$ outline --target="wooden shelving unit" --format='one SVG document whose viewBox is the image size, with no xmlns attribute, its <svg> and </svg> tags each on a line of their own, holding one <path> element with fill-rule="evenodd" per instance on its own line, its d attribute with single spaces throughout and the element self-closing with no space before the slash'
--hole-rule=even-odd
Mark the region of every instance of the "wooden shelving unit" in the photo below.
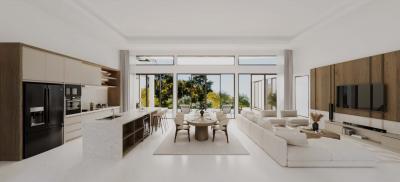
<svg viewBox="0 0 400 182">
<path fill-rule="evenodd" d="M 120 98 L 121 87 L 120 78 L 120 71 L 107 68 L 104 68 L 104 66 L 101 70 L 102 76 L 101 78 L 102 82 L 102 86 L 108 87 L 108 104 L 111 106 L 120 106 L 121 101 Z"/>
<path fill-rule="evenodd" d="M 123 125 L 123 151 L 124 155 L 144 140 L 145 136 L 145 125 L 144 123 L 146 122 L 151 118 L 147 115 L 140 118 L 130 122 Z"/>
</svg>

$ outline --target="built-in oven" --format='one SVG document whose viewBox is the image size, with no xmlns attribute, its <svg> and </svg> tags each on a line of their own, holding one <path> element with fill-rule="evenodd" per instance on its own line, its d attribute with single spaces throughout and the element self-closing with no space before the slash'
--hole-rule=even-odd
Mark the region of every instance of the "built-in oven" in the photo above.
<svg viewBox="0 0 400 182">
<path fill-rule="evenodd" d="M 66 86 L 65 84 L 65 89 L 66 107 L 66 115 L 74 114 L 82 112 L 81 111 L 81 85 L 73 85 L 67 84 Z"/>
</svg>

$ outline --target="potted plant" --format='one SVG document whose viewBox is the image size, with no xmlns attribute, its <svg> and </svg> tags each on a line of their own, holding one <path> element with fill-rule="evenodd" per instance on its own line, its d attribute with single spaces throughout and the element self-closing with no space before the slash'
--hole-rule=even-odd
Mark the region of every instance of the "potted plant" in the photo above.
<svg viewBox="0 0 400 182">
<path fill-rule="evenodd" d="M 311 113 L 310 116 L 311 114 L 311 118 L 313 121 L 312 127 L 313 131 L 319 131 L 319 125 L 318 123 L 323 116 L 322 114 L 318 113 Z"/>
</svg>

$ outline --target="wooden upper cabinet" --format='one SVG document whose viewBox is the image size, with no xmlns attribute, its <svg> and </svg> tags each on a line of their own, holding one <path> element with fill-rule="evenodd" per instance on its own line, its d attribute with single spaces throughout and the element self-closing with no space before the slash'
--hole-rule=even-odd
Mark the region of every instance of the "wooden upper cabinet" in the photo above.
<svg viewBox="0 0 400 182">
<path fill-rule="evenodd" d="M 82 71 L 83 69 L 82 80 L 83 82 L 81 83 L 88 85 L 95 85 L 100 86 L 101 84 L 101 68 L 97 66 L 88 64 L 82 64 Z"/>
<path fill-rule="evenodd" d="M 386 89 L 386 103 L 387 111 L 384 115 L 384 119 L 389 120 L 395 121 L 399 121 L 400 117 L 400 104 L 399 106 L 400 100 L 399 94 L 400 88 L 399 80 L 400 72 L 400 51 L 396 51 L 398 52 L 393 52 L 384 54 L 384 73 L 383 71 L 384 76 L 383 78 Z"/>
<path fill-rule="evenodd" d="M 42 51 L 28 47 L 24 46 L 22 48 L 22 56 L 23 80 L 44 81 L 46 80 L 46 69 L 45 71 L 46 63 L 46 53 Z"/>
<path fill-rule="evenodd" d="M 83 76 L 83 70 L 82 66 L 85 65 L 80 61 L 67 58 L 66 57 L 65 66 L 65 82 L 68 84 L 82 84 Z"/>
<path fill-rule="evenodd" d="M 64 75 L 65 67 L 65 58 L 61 56 L 49 53 L 46 53 L 46 69 L 45 67 L 46 73 L 46 81 L 52 82 L 56 82 L 63 83 L 65 80 L 65 73 Z"/>
</svg>

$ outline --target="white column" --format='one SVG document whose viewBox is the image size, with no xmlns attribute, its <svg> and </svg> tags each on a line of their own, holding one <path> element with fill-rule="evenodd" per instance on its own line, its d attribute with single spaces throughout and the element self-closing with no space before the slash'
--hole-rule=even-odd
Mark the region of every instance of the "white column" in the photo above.
<svg viewBox="0 0 400 182">
<path fill-rule="evenodd" d="M 154 107 L 155 105 L 155 76 L 153 75 L 148 75 L 148 97 L 149 105 L 147 106 L 151 107 Z"/>
<path fill-rule="evenodd" d="M 120 50 L 120 72 L 121 82 L 120 80 L 121 86 L 121 98 L 120 102 L 121 104 L 121 108 L 123 112 L 127 111 L 129 108 L 129 103 L 130 99 L 129 93 L 130 75 L 129 50 Z"/>
</svg>

